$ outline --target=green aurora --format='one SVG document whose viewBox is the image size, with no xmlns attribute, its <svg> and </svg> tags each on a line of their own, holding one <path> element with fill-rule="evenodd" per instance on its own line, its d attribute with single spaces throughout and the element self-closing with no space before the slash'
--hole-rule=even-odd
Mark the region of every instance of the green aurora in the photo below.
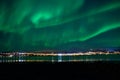
<svg viewBox="0 0 120 80">
<path fill-rule="evenodd" d="M 100 48 L 106 48 L 115 47 L 119 48 L 120 46 L 120 0 L 0 0 L 0 52 L 5 51 L 31 51 L 52 50 L 72 50 L 76 49 L 81 50 L 79 49 Z"/>
</svg>

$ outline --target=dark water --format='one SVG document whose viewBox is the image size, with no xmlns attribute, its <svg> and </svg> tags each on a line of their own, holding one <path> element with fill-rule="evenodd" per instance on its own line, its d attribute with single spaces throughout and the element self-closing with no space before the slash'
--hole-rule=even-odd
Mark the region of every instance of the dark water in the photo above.
<svg viewBox="0 0 120 80">
<path fill-rule="evenodd" d="M 72 62 L 87 61 L 120 61 L 120 54 L 111 54 L 107 55 L 103 54 L 99 55 L 101 54 L 96 54 L 98 55 L 86 55 L 72 56 L 59 56 L 61 55 L 57 56 L 20 56 L 14 57 L 16 56 L 10 57 L 0 57 L 0 62 L 33 62 L 31 61 L 36 62 Z"/>
</svg>

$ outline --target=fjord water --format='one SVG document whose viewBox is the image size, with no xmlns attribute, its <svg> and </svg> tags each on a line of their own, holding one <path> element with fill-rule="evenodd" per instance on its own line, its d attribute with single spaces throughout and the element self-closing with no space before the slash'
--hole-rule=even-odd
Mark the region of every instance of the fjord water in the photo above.
<svg viewBox="0 0 120 80">
<path fill-rule="evenodd" d="M 102 55 L 98 54 L 96 55 L 86 55 L 72 56 L 25 56 L 11 57 L 0 57 L 0 62 L 32 62 L 30 61 L 38 62 L 36 61 L 41 62 L 74 62 L 85 61 L 89 61 L 87 62 L 92 61 L 120 61 L 120 54 L 111 54 L 105 55 L 107 54 L 100 54 Z"/>
</svg>

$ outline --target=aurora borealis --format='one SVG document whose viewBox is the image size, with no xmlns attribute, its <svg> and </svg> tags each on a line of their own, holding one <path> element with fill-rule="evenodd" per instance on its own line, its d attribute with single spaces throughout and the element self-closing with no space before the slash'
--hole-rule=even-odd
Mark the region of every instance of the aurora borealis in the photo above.
<svg viewBox="0 0 120 80">
<path fill-rule="evenodd" d="M 0 0 L 0 52 L 5 51 L 29 51 L 50 50 L 67 50 L 78 49 L 76 50 L 82 49 L 95 48 L 99 48 L 120 47 L 120 0 Z"/>
</svg>

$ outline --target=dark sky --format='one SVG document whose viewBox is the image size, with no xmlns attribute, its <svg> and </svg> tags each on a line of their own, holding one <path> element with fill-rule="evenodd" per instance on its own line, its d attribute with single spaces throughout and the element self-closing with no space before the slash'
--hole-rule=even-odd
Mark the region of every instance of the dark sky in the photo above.
<svg viewBox="0 0 120 80">
<path fill-rule="evenodd" d="M 78 50 L 87 49 L 94 48 L 92 49 L 101 48 L 109 48 L 113 47 L 118 48 L 120 47 L 120 0 L 0 0 L 0 52 L 9 51 L 31 51 L 52 50 L 69 50 L 67 51 L 74 50 Z"/>
</svg>

